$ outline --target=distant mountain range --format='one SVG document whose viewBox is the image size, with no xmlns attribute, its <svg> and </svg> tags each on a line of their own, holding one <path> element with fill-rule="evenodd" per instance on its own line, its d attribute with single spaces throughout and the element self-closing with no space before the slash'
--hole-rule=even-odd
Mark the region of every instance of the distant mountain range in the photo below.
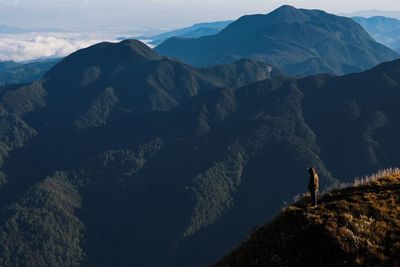
<svg viewBox="0 0 400 267">
<path fill-rule="evenodd" d="M 59 59 L 47 59 L 45 60 L 40 60 L 32 62 L 19 63 L 12 61 L 0 61 L 0 85 L 13 84 L 18 84 L 29 83 L 42 78 L 44 74 L 56 64 L 61 60 Z"/>
<path fill-rule="evenodd" d="M 149 36 L 139 37 L 141 39 L 150 40 L 150 44 L 154 45 L 158 45 L 168 39 L 172 37 L 193 38 L 197 38 L 210 35 L 214 35 L 218 33 L 231 23 L 234 21 L 228 21 L 208 22 L 195 24 L 189 27 L 184 28 L 171 31 L 163 33 L 153 36 Z"/>
<path fill-rule="evenodd" d="M 322 189 L 378 169 L 399 164 L 400 138 L 400 118 L 398 110 L 400 95 L 400 60 L 385 63 L 365 72 L 343 76 L 319 75 L 301 78 L 286 77 L 273 66 L 251 60 L 198 69 L 158 54 L 139 41 L 129 40 L 117 44 L 103 43 L 81 50 L 65 58 L 48 72 L 43 79 L 28 85 L 0 86 L 0 266 L 203 266 L 213 263 L 239 244 L 250 228 L 264 223 L 278 213 L 283 203 L 291 200 L 294 195 L 305 191 L 307 186 L 306 167 L 315 166 L 319 171 Z"/>
<path fill-rule="evenodd" d="M 365 70 L 381 62 L 392 60 L 399 57 L 399 54 L 377 42 L 356 23 L 350 19 L 329 14 L 322 11 L 299 9 L 289 6 L 283 6 L 266 15 L 253 15 L 245 16 L 232 23 L 217 35 L 203 37 L 196 39 L 171 38 L 155 48 L 157 52 L 163 55 L 173 57 L 195 66 L 207 66 L 224 63 L 230 63 L 242 58 L 250 58 L 269 63 L 278 67 L 290 75 L 304 75 L 322 73 L 342 74 Z"/>
<path fill-rule="evenodd" d="M 400 20 L 398 19 L 378 16 L 368 18 L 360 17 L 352 17 L 357 22 L 377 41 L 397 51 L 400 47 Z"/>
<path fill-rule="evenodd" d="M 340 14 L 340 15 L 348 17 L 364 17 L 368 18 L 378 16 L 382 16 L 392 18 L 399 18 L 400 20 L 400 10 L 383 10 L 374 9 L 370 10 L 362 10 L 349 13 L 344 13 Z"/>
</svg>

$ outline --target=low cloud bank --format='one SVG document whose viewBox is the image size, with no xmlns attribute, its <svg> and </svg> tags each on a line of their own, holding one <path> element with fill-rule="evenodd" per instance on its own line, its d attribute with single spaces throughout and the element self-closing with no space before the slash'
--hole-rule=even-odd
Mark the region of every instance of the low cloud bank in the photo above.
<svg viewBox="0 0 400 267">
<path fill-rule="evenodd" d="M 75 33 L 71 34 L 59 33 L 50 34 L 36 33 L 31 33 L 27 34 L 0 34 L 0 60 L 4 61 L 7 60 L 12 60 L 18 62 L 47 58 L 62 57 L 66 56 L 78 50 L 103 41 L 115 41 L 115 37 L 113 36 L 102 34 L 95 34 Z"/>
</svg>

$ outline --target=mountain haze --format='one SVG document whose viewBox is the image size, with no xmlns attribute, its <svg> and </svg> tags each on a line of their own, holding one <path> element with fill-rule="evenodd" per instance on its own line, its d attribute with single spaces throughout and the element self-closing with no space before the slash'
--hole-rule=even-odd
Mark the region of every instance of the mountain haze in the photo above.
<svg viewBox="0 0 400 267">
<path fill-rule="evenodd" d="M 391 18 L 380 16 L 369 17 L 371 18 L 357 17 L 352 18 L 357 22 L 377 41 L 395 50 L 400 49 L 400 20 L 395 18 Z"/>
<path fill-rule="evenodd" d="M 155 36 L 143 37 L 139 38 L 142 39 L 151 40 L 151 45 L 158 45 L 160 44 L 169 38 L 173 37 L 192 38 L 197 38 L 210 35 L 214 35 L 218 33 L 231 23 L 234 21 L 219 21 L 217 22 L 212 22 L 198 23 L 188 27 L 167 32 L 156 35 Z"/>
<path fill-rule="evenodd" d="M 306 75 L 320 73 L 345 74 L 365 70 L 374 66 L 379 63 L 395 59 L 399 57 L 397 53 L 373 40 L 362 28 L 359 24 L 348 18 L 333 15 L 317 10 L 296 9 L 290 6 L 283 6 L 266 15 L 252 15 L 244 16 L 232 23 L 217 35 L 204 37 L 197 39 L 189 39 L 171 38 L 155 48 L 158 53 L 179 59 L 195 66 L 207 66 L 217 64 L 233 62 L 242 58 L 250 58 L 266 62 L 278 67 L 288 74 L 293 75 Z"/>
</svg>

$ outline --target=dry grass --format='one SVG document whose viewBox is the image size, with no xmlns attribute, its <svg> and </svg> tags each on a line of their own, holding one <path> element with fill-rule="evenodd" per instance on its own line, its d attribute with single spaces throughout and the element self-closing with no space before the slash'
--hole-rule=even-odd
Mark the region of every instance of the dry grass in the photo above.
<svg viewBox="0 0 400 267">
<path fill-rule="evenodd" d="M 335 185 L 332 187 L 327 188 L 323 193 L 327 193 L 330 191 L 337 189 L 341 189 L 351 187 L 355 187 L 365 185 L 372 182 L 377 180 L 381 180 L 383 178 L 388 178 L 392 177 L 395 178 L 400 176 L 400 168 L 396 167 L 394 167 L 390 168 L 384 169 L 372 174 L 359 177 L 357 177 L 350 183 L 339 183 Z"/>
<path fill-rule="evenodd" d="M 380 171 L 370 176 L 358 178 L 351 184 L 345 185 L 322 194 L 320 198 L 320 204 L 317 208 L 311 207 L 309 196 L 302 197 L 295 203 L 285 208 L 281 215 L 272 222 L 256 231 L 254 235 L 237 250 L 216 266 L 295 266 L 308 265 L 314 262 L 314 266 L 399 266 L 400 261 L 400 168 L 393 168 Z M 257 264 L 252 263 L 256 259 Z"/>
<path fill-rule="evenodd" d="M 307 206 L 308 197 L 303 198 L 301 201 L 288 208 L 287 212 L 294 208 L 305 208 L 308 212 L 305 216 L 314 224 L 323 226 L 332 239 L 338 244 L 341 250 L 348 255 L 352 255 L 354 265 L 363 266 L 371 264 L 371 266 L 384 264 L 392 260 L 396 255 L 400 255 L 400 168 L 389 168 L 365 177 L 356 178 L 352 184 L 343 184 L 340 189 L 335 189 L 325 193 L 320 198 L 321 205 L 315 209 Z"/>
</svg>

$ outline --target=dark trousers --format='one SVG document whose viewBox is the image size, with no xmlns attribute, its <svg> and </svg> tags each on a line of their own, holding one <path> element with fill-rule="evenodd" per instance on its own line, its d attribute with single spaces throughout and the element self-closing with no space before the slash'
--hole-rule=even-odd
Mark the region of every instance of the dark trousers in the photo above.
<svg viewBox="0 0 400 267">
<path fill-rule="evenodd" d="M 317 192 L 314 190 L 310 190 L 311 198 L 311 203 L 313 206 L 317 206 Z"/>
</svg>

